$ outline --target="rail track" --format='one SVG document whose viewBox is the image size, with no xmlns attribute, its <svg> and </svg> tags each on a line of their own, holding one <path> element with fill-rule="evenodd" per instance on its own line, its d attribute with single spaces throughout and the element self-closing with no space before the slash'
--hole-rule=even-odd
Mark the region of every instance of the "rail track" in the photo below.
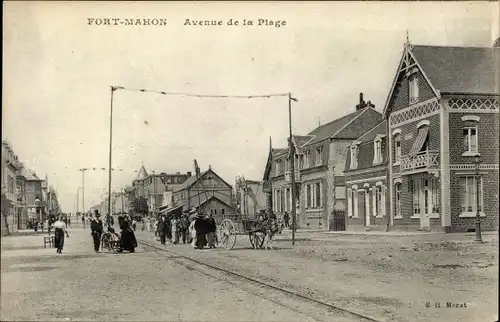
<svg viewBox="0 0 500 322">
<path fill-rule="evenodd" d="M 189 269 L 239 288 L 254 295 L 270 301 L 280 306 L 285 307 L 299 314 L 306 316 L 311 320 L 320 321 L 365 321 L 378 322 L 378 320 L 323 301 L 312 297 L 268 283 L 268 282 L 251 277 L 210 264 L 202 262 L 193 258 L 173 252 L 162 247 L 143 240 L 138 239 L 138 243 L 144 247 L 152 250 L 166 257 L 173 262 Z"/>
</svg>

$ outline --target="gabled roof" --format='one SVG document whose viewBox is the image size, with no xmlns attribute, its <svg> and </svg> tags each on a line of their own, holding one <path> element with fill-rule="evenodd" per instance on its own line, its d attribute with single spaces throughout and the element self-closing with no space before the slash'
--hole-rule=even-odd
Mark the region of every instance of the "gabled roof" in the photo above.
<svg viewBox="0 0 500 322">
<path fill-rule="evenodd" d="M 498 82 L 500 63 L 500 48 L 474 47 L 453 47 L 425 46 L 415 45 L 411 51 L 420 66 L 426 74 L 433 86 L 441 92 L 446 93 L 483 94 L 500 94 L 500 85 Z"/>
<path fill-rule="evenodd" d="M 301 152 L 301 148 L 308 142 L 313 139 L 314 139 L 314 136 L 310 135 L 302 136 L 296 135 L 292 135 L 292 142 L 294 143 L 295 147 L 299 153 Z M 288 150 L 287 148 L 286 150 Z"/>
<path fill-rule="evenodd" d="M 41 180 L 34 172 L 30 170 L 25 167 L 22 167 L 20 171 L 20 176 L 22 176 L 28 181 L 41 181 Z"/>
<path fill-rule="evenodd" d="M 354 112 L 333 121 L 320 126 L 314 130 L 309 133 L 309 135 L 314 137 L 303 146 L 307 146 L 329 138 L 336 139 L 334 138 L 343 139 L 350 139 L 357 138 L 360 130 L 356 127 L 351 129 L 350 125 L 354 121 L 362 116 L 367 112 L 367 119 L 377 115 L 381 118 L 381 114 L 372 108 L 371 107 L 367 107 Z"/>
<path fill-rule="evenodd" d="M 405 57 L 408 51 L 410 58 L 414 60 L 421 71 L 430 83 L 431 88 L 443 93 L 500 95 L 500 89 L 499 85 L 500 77 L 500 48 L 488 47 L 466 47 L 434 46 L 412 45 L 407 42 L 403 50 L 398 67 L 395 73 L 392 84 L 387 97 L 383 114 L 385 118 L 395 88 L 400 77 L 402 67 L 405 66 Z"/>
<path fill-rule="evenodd" d="M 219 198 L 217 196 L 213 195 L 214 196 L 210 196 L 207 200 L 206 198 L 205 200 L 201 202 L 200 206 L 214 199 L 218 200 L 221 203 L 231 208 L 232 208 L 234 207 L 230 205 Z"/>
<path fill-rule="evenodd" d="M 381 121 L 379 124 L 372 128 L 361 136 L 355 141 L 357 141 L 361 143 L 366 142 L 373 141 L 377 135 L 385 135 L 387 132 L 387 124 L 386 120 Z"/>
<path fill-rule="evenodd" d="M 198 181 L 198 176 L 196 175 L 192 175 L 194 176 L 189 177 L 184 183 L 178 186 L 179 187 L 174 190 L 174 192 L 177 192 L 188 188 Z M 200 173 L 199 178 L 203 178 L 207 173 L 211 173 L 221 180 L 224 183 L 228 186 L 232 186 L 224 180 L 213 171 L 212 169 L 209 169 L 205 171 Z"/>
<path fill-rule="evenodd" d="M 141 167 L 138 173 L 136 180 L 144 180 L 148 175 L 148 174 L 144 166 L 145 165 L 141 165 Z"/>
</svg>

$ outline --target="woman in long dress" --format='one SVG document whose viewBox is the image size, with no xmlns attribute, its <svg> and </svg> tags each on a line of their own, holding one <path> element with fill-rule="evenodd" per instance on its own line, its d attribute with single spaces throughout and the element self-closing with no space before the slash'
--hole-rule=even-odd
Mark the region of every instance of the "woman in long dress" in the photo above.
<svg viewBox="0 0 500 322">
<path fill-rule="evenodd" d="M 60 219 L 53 223 L 54 224 L 50 227 L 54 229 L 54 238 L 55 246 L 57 250 L 57 253 L 62 254 L 62 252 L 64 245 L 64 240 L 65 234 L 69 239 L 69 235 L 66 229 L 66 225 L 64 221 L 63 222 L 62 217 L 58 217 Z"/>
<path fill-rule="evenodd" d="M 196 232 L 195 228 L 196 220 L 196 216 L 194 219 L 193 217 L 189 226 L 189 231 L 191 238 L 191 246 L 195 248 L 196 246 Z"/>
</svg>

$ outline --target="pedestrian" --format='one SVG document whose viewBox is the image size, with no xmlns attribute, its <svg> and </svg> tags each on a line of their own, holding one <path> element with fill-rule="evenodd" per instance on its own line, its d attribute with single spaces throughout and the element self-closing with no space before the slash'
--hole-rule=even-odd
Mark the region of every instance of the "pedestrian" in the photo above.
<svg viewBox="0 0 500 322">
<path fill-rule="evenodd" d="M 147 232 L 150 232 L 151 230 L 151 218 L 149 217 L 147 218 L 146 219 L 146 224 Z"/>
<path fill-rule="evenodd" d="M 196 244 L 196 249 L 203 249 L 207 242 L 206 238 L 207 228 L 207 221 L 206 221 L 202 212 L 199 212 L 196 218 L 195 224 L 194 226 L 196 233 L 196 239 L 195 246 Z"/>
<path fill-rule="evenodd" d="M 135 252 L 135 248 L 137 247 L 137 241 L 134 232 L 130 227 L 130 223 L 129 221 L 125 219 L 126 220 L 121 220 L 120 228 L 121 230 L 120 247 L 117 251 L 122 253 L 124 249 L 132 253 Z"/>
<path fill-rule="evenodd" d="M 103 223 L 101 219 L 100 220 L 100 215 L 97 209 L 95 211 L 95 215 L 90 224 L 91 232 L 92 238 L 93 236 L 94 248 L 95 252 L 97 253 L 99 252 L 101 236 L 103 232 Z"/>
<path fill-rule="evenodd" d="M 136 230 L 136 226 L 137 220 L 136 222 L 135 216 L 132 220 L 132 227 L 134 231 Z"/>
<path fill-rule="evenodd" d="M 171 221 L 171 227 L 173 239 L 173 243 L 176 244 L 179 242 L 178 227 L 178 221 L 176 217 L 174 216 Z"/>
<path fill-rule="evenodd" d="M 289 226 L 289 220 L 290 220 L 288 212 L 285 212 L 283 218 L 285 226 L 286 227 L 288 228 Z"/>
<path fill-rule="evenodd" d="M 161 216 L 157 226 L 157 232 L 160 238 L 160 241 L 162 245 L 165 245 L 166 243 L 166 231 L 167 227 L 166 222 L 166 218 L 165 216 Z"/>
<path fill-rule="evenodd" d="M 64 240 L 65 234 L 69 239 L 69 235 L 67 231 L 67 227 L 65 223 L 60 216 L 59 220 L 53 223 L 52 228 L 54 228 L 54 242 L 56 249 L 57 253 L 62 254 L 62 252 L 64 244 Z"/>
<path fill-rule="evenodd" d="M 68 227 L 71 227 L 71 217 L 69 217 L 68 220 Z"/>
<path fill-rule="evenodd" d="M 183 244 L 186 244 L 189 227 L 189 223 L 188 219 L 186 215 L 183 215 L 180 220 L 179 227 L 180 225 L 180 232 Z"/>
<path fill-rule="evenodd" d="M 197 218 L 196 215 L 197 214 L 194 211 L 190 212 L 191 216 L 190 215 L 191 222 L 189 228 L 189 230 L 191 242 L 192 247 L 196 248 L 196 231 L 195 227 Z"/>
<path fill-rule="evenodd" d="M 215 219 L 214 219 L 212 214 L 208 214 L 210 215 L 206 218 L 207 238 L 208 246 L 210 249 L 215 248 L 215 242 L 216 228 L 216 224 Z"/>
<path fill-rule="evenodd" d="M 165 219 L 165 230 L 166 240 L 170 243 L 172 243 L 172 234 L 171 219 L 166 216 Z"/>
</svg>

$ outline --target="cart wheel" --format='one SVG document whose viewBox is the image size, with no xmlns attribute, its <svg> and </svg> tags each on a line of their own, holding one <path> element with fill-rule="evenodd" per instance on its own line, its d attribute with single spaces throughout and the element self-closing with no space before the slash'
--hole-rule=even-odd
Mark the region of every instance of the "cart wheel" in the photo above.
<svg viewBox="0 0 500 322">
<path fill-rule="evenodd" d="M 220 241 L 224 248 L 228 249 L 232 249 L 234 246 L 236 242 L 236 229 L 234 225 L 231 220 L 227 219 L 226 219 L 224 220 L 223 220 L 220 226 Z"/>
<path fill-rule="evenodd" d="M 254 249 L 260 249 L 263 247 L 264 241 L 264 236 L 257 232 L 252 232 L 254 233 L 249 233 L 249 237 L 251 244 Z"/>
</svg>

